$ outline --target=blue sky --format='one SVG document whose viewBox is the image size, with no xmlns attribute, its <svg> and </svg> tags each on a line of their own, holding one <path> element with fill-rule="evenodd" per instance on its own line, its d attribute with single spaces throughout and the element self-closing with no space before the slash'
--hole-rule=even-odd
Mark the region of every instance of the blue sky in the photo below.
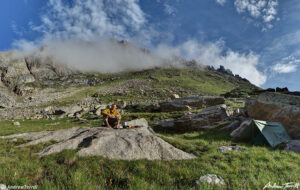
<svg viewBox="0 0 300 190">
<path fill-rule="evenodd" d="M 255 84 L 265 88 L 278 86 L 300 91 L 300 86 L 298 82 L 300 78 L 300 0 L 125 0 L 121 1 L 115 0 L 1 0 L 0 4 L 0 52 L 15 48 L 26 50 L 49 43 L 72 40 L 89 41 L 112 37 L 119 39 L 126 39 L 134 43 L 158 52 L 177 54 L 187 59 L 194 59 L 204 64 L 216 66 L 223 65 L 235 73 L 245 77 Z"/>
</svg>

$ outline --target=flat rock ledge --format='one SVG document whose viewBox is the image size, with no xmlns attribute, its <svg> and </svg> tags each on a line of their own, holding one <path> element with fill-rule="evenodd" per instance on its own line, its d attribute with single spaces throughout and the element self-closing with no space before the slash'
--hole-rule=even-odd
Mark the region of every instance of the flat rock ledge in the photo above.
<svg viewBox="0 0 300 190">
<path fill-rule="evenodd" d="M 148 127 L 143 127 L 132 129 L 112 129 L 101 127 L 88 128 L 86 127 L 74 127 L 74 128 L 52 131 L 45 131 L 2 136 L 0 138 L 4 139 L 13 138 L 20 138 L 28 140 L 30 141 L 19 146 L 22 147 L 47 142 L 52 140 L 57 141 L 57 143 L 50 145 L 37 154 L 41 157 L 47 155 L 60 152 L 65 149 L 69 149 L 78 150 L 77 154 L 80 156 L 94 156 L 99 155 L 110 159 L 131 160 L 143 159 L 154 160 L 173 160 L 194 159 L 197 157 L 176 148 L 155 135 Z"/>
</svg>

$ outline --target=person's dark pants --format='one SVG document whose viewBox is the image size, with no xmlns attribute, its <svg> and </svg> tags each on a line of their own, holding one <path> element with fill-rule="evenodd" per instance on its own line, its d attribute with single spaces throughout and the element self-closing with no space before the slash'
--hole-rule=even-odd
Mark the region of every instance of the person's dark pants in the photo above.
<svg viewBox="0 0 300 190">
<path fill-rule="evenodd" d="M 115 128 L 120 120 L 120 118 L 118 117 L 113 118 L 107 117 L 106 116 L 105 120 L 108 120 L 109 125 L 114 128 L 114 126 Z M 106 123 L 105 124 L 106 126 Z"/>
</svg>

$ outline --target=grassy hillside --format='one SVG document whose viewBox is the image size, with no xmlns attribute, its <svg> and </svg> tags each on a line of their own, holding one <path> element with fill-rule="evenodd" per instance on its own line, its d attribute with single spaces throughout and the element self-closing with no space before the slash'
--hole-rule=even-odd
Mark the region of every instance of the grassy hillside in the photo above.
<svg viewBox="0 0 300 190">
<path fill-rule="evenodd" d="M 50 142 L 22 148 L 16 146 L 25 142 L 22 140 L 12 141 L 8 139 L 0 139 L 0 183 L 8 185 L 38 185 L 38 189 L 67 189 L 147 189 L 262 189 L 268 182 L 280 184 L 291 182 L 299 182 L 300 164 L 300 155 L 295 153 L 283 151 L 278 148 L 274 150 L 268 147 L 257 147 L 244 142 L 238 142 L 240 146 L 247 149 L 243 152 L 235 152 L 221 153 L 217 151 L 218 147 L 236 142 L 230 138 L 229 133 L 219 131 L 218 129 L 193 132 L 180 132 L 164 129 L 155 125 L 155 120 L 180 117 L 185 112 L 166 112 L 148 113 L 140 103 L 135 109 L 127 110 L 123 116 L 123 121 L 139 118 L 146 118 L 153 127 L 159 136 L 176 147 L 197 156 L 197 159 L 181 161 L 152 161 L 146 160 L 130 161 L 110 160 L 100 156 L 86 157 L 77 157 L 76 151 L 68 150 L 41 158 L 34 154 L 55 142 Z M 40 89 L 52 88 L 57 92 L 76 92 L 64 97 L 48 102 L 40 106 L 55 105 L 64 105 L 76 103 L 84 99 L 93 97 L 102 102 L 114 102 L 118 100 L 135 101 L 145 103 L 149 100 L 165 100 L 175 93 L 181 96 L 198 95 L 219 95 L 230 92 L 237 92 L 233 89 L 246 89 L 247 93 L 258 88 L 248 82 L 231 76 L 209 71 L 203 71 L 190 68 L 170 69 L 152 69 L 140 71 L 131 71 L 113 74 L 107 74 L 93 73 L 74 75 L 68 78 L 72 80 L 83 79 L 81 80 L 92 79 L 101 82 L 94 85 L 79 85 L 65 84 L 60 80 L 56 80 L 50 85 L 39 85 Z M 21 126 L 14 126 L 12 121 L 0 121 L 0 135 L 5 135 L 46 130 L 55 130 L 69 128 L 77 126 L 96 127 L 103 123 L 103 119 L 83 120 L 78 120 L 74 118 L 57 118 L 53 120 L 18 120 Z M 227 186 L 219 187 L 204 185 L 196 186 L 195 181 L 205 174 L 218 174 L 225 180 Z M 238 104 L 232 105 L 232 100 L 227 99 L 226 103 L 230 103 L 232 107 L 242 107 Z M 90 114 L 86 114 L 82 118 L 88 118 Z M 223 122 L 218 127 L 228 124 Z M 192 110 L 196 112 L 201 110 Z"/>
<path fill-rule="evenodd" d="M 84 98 L 93 96 L 106 103 L 115 101 L 119 99 L 130 101 L 157 100 L 163 100 L 169 98 L 173 94 L 179 94 L 180 96 L 199 95 L 220 95 L 231 91 L 237 88 L 249 89 L 250 91 L 257 88 L 257 87 L 248 82 L 229 75 L 226 75 L 211 71 L 203 71 L 198 69 L 188 68 L 174 69 L 176 68 L 162 69 L 155 68 L 157 69 L 153 69 L 138 71 L 131 71 L 112 74 L 106 74 L 94 73 L 84 74 L 84 78 L 89 79 L 93 78 L 95 80 L 101 81 L 101 83 L 94 86 L 81 85 L 77 86 L 79 92 L 58 101 L 51 102 L 52 105 L 63 105 L 76 102 Z M 58 83 L 56 87 L 58 91 L 60 90 L 64 91 L 68 89 L 68 85 L 65 86 Z M 79 76 L 73 76 L 74 79 Z"/>
</svg>

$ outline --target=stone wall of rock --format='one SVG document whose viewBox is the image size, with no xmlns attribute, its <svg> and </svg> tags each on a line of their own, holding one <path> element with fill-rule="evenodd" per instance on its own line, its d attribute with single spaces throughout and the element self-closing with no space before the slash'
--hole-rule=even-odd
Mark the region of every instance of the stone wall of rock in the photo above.
<svg viewBox="0 0 300 190">
<path fill-rule="evenodd" d="M 166 102 L 160 103 L 160 107 L 161 111 L 187 111 L 191 109 L 191 107 L 196 108 L 203 108 L 218 105 L 223 104 L 225 103 L 225 99 L 223 97 L 213 96 L 195 96 L 193 97 L 189 97 L 177 98 L 169 102 Z"/>
<path fill-rule="evenodd" d="M 247 112 L 249 117 L 260 120 L 280 122 L 283 124 L 292 138 L 300 139 L 300 97 L 298 96 L 288 95 L 284 94 L 267 92 L 262 94 L 253 102 L 247 107 Z"/>
<path fill-rule="evenodd" d="M 216 127 L 217 124 L 222 121 L 228 120 L 233 113 L 233 111 L 225 105 L 216 105 L 218 106 L 213 106 L 209 107 L 198 113 L 193 113 L 184 115 L 180 118 L 176 119 L 174 122 L 174 126 L 175 128 L 180 130 L 193 129 L 207 129 Z"/>
</svg>

